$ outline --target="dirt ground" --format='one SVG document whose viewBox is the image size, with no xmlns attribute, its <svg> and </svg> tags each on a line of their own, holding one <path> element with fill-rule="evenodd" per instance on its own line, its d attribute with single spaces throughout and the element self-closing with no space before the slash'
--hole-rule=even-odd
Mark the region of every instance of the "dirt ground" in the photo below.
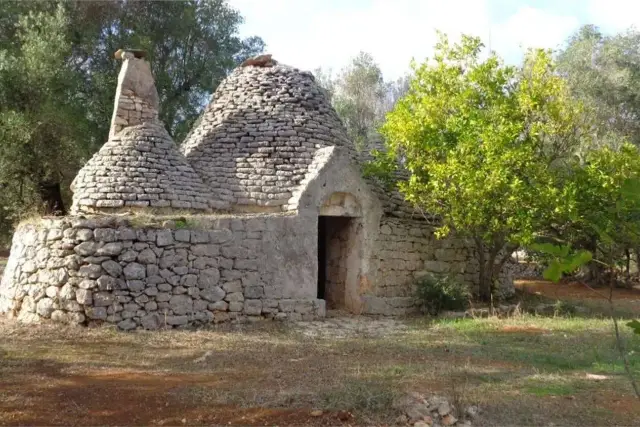
<svg viewBox="0 0 640 427">
<path fill-rule="evenodd" d="M 583 305 L 589 308 L 600 309 L 604 312 L 608 312 L 608 302 L 602 298 L 602 293 L 608 296 L 609 288 L 597 289 L 601 294 L 600 295 L 582 284 L 575 282 L 568 282 L 554 283 L 542 280 L 520 280 L 515 282 L 516 288 L 527 293 L 544 297 L 548 299 L 566 301 Z M 613 299 L 616 310 L 623 315 L 627 314 L 632 317 L 636 316 L 640 316 L 640 289 L 621 289 L 613 289 Z"/>
</svg>

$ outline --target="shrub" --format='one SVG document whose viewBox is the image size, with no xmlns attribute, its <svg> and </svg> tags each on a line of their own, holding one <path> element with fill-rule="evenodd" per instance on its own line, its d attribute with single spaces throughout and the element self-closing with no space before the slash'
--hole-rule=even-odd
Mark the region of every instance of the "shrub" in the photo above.
<svg viewBox="0 0 640 427">
<path fill-rule="evenodd" d="M 457 281 L 448 275 L 430 274 L 418 280 L 416 286 L 416 295 L 425 311 L 432 315 L 436 315 L 443 310 L 461 310 L 466 309 L 469 304 L 471 294 L 467 286 Z"/>
</svg>

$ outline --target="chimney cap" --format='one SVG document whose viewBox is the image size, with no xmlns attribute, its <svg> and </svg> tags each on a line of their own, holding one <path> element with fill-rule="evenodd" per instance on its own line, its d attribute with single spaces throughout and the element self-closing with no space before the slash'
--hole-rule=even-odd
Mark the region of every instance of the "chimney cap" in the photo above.
<svg viewBox="0 0 640 427">
<path fill-rule="evenodd" d="M 140 58 L 145 58 L 147 54 L 145 50 L 139 49 L 132 49 L 126 48 L 124 49 L 118 49 L 115 53 L 115 55 L 114 55 L 116 59 L 123 59 L 122 56 L 125 53 L 131 53 L 133 54 L 135 58 L 142 59 Z"/>
</svg>

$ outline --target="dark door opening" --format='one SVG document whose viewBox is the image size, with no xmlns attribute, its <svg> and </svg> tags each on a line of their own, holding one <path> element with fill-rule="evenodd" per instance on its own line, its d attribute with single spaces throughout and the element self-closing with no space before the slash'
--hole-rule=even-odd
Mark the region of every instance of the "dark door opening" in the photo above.
<svg viewBox="0 0 640 427">
<path fill-rule="evenodd" d="M 326 301 L 327 309 L 345 309 L 346 285 L 348 267 L 347 263 L 350 247 L 350 241 L 352 218 L 346 217 L 318 216 L 318 298 Z"/>
<path fill-rule="evenodd" d="M 326 222 L 327 217 L 320 216 L 318 219 L 318 266 L 317 299 L 325 299 L 325 289 L 327 268 L 326 261 Z"/>
</svg>

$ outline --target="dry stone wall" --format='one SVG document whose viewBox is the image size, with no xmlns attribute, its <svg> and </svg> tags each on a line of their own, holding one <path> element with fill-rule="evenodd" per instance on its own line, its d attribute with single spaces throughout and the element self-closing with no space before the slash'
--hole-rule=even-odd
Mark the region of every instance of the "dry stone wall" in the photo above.
<svg viewBox="0 0 640 427">
<path fill-rule="evenodd" d="M 126 220 L 114 217 L 87 219 L 69 217 L 65 219 L 45 220 L 37 224 L 23 224 L 16 232 L 9 262 L 0 285 L 0 313 L 8 313 L 27 323 L 47 319 L 59 322 L 82 324 L 92 322 L 113 324 L 124 330 L 139 328 L 154 329 L 261 317 L 296 320 L 309 320 L 324 316 L 324 301 L 315 299 L 315 295 L 291 290 L 276 271 L 284 265 L 273 265 L 265 261 L 265 254 L 273 253 L 279 227 L 292 227 L 296 218 L 288 217 L 272 218 L 270 222 L 260 217 L 210 219 L 204 229 L 135 227 Z M 272 286 L 279 279 L 279 287 Z"/>
<path fill-rule="evenodd" d="M 473 287 L 477 279 L 477 262 L 467 242 L 461 239 L 450 238 L 439 240 L 434 236 L 434 228 L 424 221 L 384 217 L 381 222 L 380 230 L 375 245 L 377 249 L 375 257 L 372 261 L 377 265 L 377 272 L 371 295 L 365 296 L 364 313 L 371 314 L 398 315 L 413 311 L 417 305 L 414 296 L 414 284 L 418 278 L 428 273 L 449 273 L 459 281 Z"/>
</svg>

